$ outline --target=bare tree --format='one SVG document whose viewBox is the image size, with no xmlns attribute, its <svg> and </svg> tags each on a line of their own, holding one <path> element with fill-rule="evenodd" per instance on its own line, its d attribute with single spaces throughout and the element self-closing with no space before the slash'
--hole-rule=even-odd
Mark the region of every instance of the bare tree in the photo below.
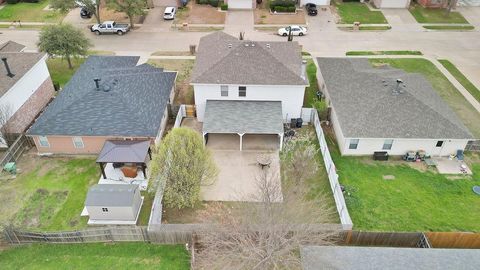
<svg viewBox="0 0 480 270">
<path fill-rule="evenodd" d="M 3 143 L 7 144 L 11 141 L 12 137 L 12 129 L 11 131 L 12 126 L 9 122 L 9 120 L 13 114 L 13 108 L 11 104 L 7 103 L 8 104 L 4 104 L 0 105 L 0 132 L 1 138 L 4 142 Z"/>
<path fill-rule="evenodd" d="M 336 240 L 338 233 L 336 225 L 328 225 L 335 212 L 326 201 L 323 195 L 307 199 L 306 192 L 301 185 L 290 184 L 284 185 L 283 191 L 278 179 L 278 174 L 269 169 L 264 169 L 256 178 L 258 193 L 247 199 L 258 202 L 245 204 L 237 211 L 221 208 L 206 220 L 221 221 L 214 230 L 196 233 L 202 245 L 196 257 L 196 268 L 202 269 L 301 269 L 300 247 L 304 245 L 330 245 Z"/>
</svg>

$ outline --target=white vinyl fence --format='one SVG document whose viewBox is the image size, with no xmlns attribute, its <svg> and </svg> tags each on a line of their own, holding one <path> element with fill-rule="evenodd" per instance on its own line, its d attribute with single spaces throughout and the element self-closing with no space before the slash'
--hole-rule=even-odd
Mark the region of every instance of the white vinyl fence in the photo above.
<svg viewBox="0 0 480 270">
<path fill-rule="evenodd" d="M 173 128 L 177 128 L 181 126 L 182 120 L 185 116 L 186 118 L 186 107 L 183 103 L 182 105 L 180 105 L 176 118 L 175 123 Z"/>
<path fill-rule="evenodd" d="M 336 172 L 336 168 L 329 151 L 321 125 L 319 117 L 317 111 L 312 112 L 313 123 L 315 127 L 316 132 L 324 162 L 325 167 L 327 171 L 330 184 L 332 190 L 336 205 L 337 211 L 338 211 L 342 226 L 344 230 L 352 230 L 353 224 L 348 212 L 344 197 L 338 180 L 339 176 Z"/>
</svg>

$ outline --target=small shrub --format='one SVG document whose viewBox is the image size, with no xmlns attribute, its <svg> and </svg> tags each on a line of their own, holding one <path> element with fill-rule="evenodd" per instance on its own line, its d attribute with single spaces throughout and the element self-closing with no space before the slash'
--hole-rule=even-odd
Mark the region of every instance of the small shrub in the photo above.
<svg viewBox="0 0 480 270">
<path fill-rule="evenodd" d="M 296 3 L 295 0 L 270 0 L 270 6 L 272 9 L 272 10 L 278 6 L 287 7 L 294 7 Z"/>
<path fill-rule="evenodd" d="M 286 12 L 286 9 L 288 8 L 281 6 L 275 6 L 274 11 L 279 12 Z"/>
<path fill-rule="evenodd" d="M 218 7 L 219 3 L 219 0 L 209 0 L 209 4 L 214 7 Z"/>
<path fill-rule="evenodd" d="M 228 10 L 228 4 L 222 4 L 221 6 L 221 10 L 224 11 Z"/>
<path fill-rule="evenodd" d="M 7 4 L 16 4 L 20 1 L 18 0 L 7 0 L 7 2 L 6 0 Z"/>
<path fill-rule="evenodd" d="M 209 0 L 198 0 L 198 4 L 202 5 L 209 4 Z"/>
<path fill-rule="evenodd" d="M 294 6 L 290 7 L 287 7 L 286 10 L 288 12 L 294 13 L 296 11 L 296 7 Z"/>
</svg>

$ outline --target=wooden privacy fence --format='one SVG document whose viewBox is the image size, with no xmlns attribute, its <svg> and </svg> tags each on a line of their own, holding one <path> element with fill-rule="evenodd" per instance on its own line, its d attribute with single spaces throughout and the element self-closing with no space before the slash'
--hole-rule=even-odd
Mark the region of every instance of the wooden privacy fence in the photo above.
<svg viewBox="0 0 480 270">
<path fill-rule="evenodd" d="M 38 242 L 49 243 L 84 243 L 107 242 L 128 242 L 143 241 L 141 242 L 149 241 L 146 227 L 132 226 L 119 226 L 117 227 L 101 227 L 77 231 L 55 232 L 32 232 L 17 230 L 10 228 L 6 228 L 4 231 L 6 240 L 13 244 L 38 243 Z"/>
<path fill-rule="evenodd" d="M 425 234 L 429 240 L 430 243 L 433 248 L 467 248 L 480 249 L 480 233 L 453 232 L 426 232 Z"/>
<path fill-rule="evenodd" d="M 316 111 L 312 111 L 313 117 L 313 121 L 318 140 L 320 145 L 320 149 L 322 154 L 324 163 L 328 176 L 329 181 L 333 194 L 337 210 L 339 214 L 340 220 L 344 230 L 352 230 L 353 224 L 348 212 L 344 197 L 338 179 L 338 175 L 336 172 L 336 168 L 329 151 L 322 128 L 318 114 Z"/>
<path fill-rule="evenodd" d="M 185 116 L 186 118 L 186 108 L 184 104 L 183 104 L 179 106 L 179 108 L 175 121 L 173 128 L 177 128 L 181 126 L 182 121 Z"/>
<path fill-rule="evenodd" d="M 18 160 L 19 157 L 27 150 L 35 145 L 33 139 L 31 138 L 26 136 L 25 134 L 21 134 L 8 149 L 4 154 L 0 160 L 0 165 L 2 169 L 8 162 L 12 162 Z"/>
<path fill-rule="evenodd" d="M 397 247 L 423 247 L 428 248 L 428 245 L 424 241 L 422 232 L 407 233 L 393 232 L 378 232 L 356 231 L 344 231 L 339 244 L 355 246 L 374 246 Z"/>
</svg>

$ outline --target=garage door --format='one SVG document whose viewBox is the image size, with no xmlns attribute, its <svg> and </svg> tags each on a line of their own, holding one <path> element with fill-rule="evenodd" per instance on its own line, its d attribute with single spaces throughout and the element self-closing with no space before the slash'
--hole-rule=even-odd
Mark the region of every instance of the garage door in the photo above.
<svg viewBox="0 0 480 270">
<path fill-rule="evenodd" d="M 308 3 L 312 3 L 318 6 L 326 6 L 330 5 L 330 0 L 301 0 L 301 6 L 303 6 Z"/>
<path fill-rule="evenodd" d="M 251 0 L 229 0 L 228 3 L 228 8 L 231 9 L 252 9 L 253 7 L 253 1 Z"/>
<path fill-rule="evenodd" d="M 409 6 L 410 2 L 409 0 L 382 0 L 381 3 L 381 8 L 405 8 Z"/>
</svg>

